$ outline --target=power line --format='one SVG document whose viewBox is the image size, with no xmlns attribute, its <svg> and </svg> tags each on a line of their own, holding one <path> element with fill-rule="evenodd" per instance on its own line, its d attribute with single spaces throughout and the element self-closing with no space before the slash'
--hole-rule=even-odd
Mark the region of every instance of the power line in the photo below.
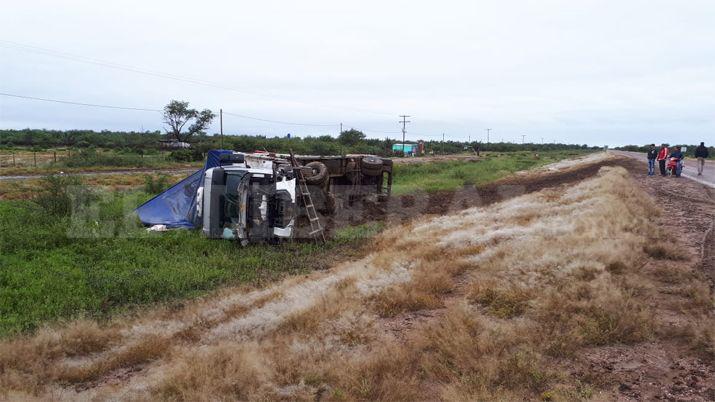
<svg viewBox="0 0 715 402">
<path fill-rule="evenodd" d="M 391 114 L 366 110 L 358 108 L 319 105 L 306 102 L 298 101 L 262 94 L 224 85 L 219 83 L 206 80 L 136 67 L 128 65 L 93 58 L 84 56 L 17 42 L 0 39 L 0 46 L 56 57 L 72 61 L 96 65 L 155 77 L 183 82 L 256 96 L 270 99 L 274 99 L 286 102 L 330 109 L 340 109 L 385 116 L 390 116 Z"/>
<path fill-rule="evenodd" d="M 66 104 L 78 106 L 93 107 L 124 110 L 159 112 L 164 112 L 160 109 L 156 109 L 135 107 L 129 107 L 81 102 L 63 100 L 46 98 L 14 94 L 0 92 L 0 95 L 3 96 L 29 100 Z M 280 121 L 265 119 L 244 115 L 224 111 L 223 114 L 230 115 L 242 118 L 266 122 L 278 124 L 301 126 L 332 127 L 334 127 L 338 124 L 314 124 Z"/>
<path fill-rule="evenodd" d="M 320 124 L 304 123 L 290 122 L 274 120 L 265 119 L 224 111 L 224 114 L 242 118 L 259 121 L 277 124 L 289 125 L 302 126 L 325 127 L 335 127 L 339 124 Z"/>
<path fill-rule="evenodd" d="M 164 111 L 160 109 L 122 106 L 73 101 L 23 95 L 0 92 L 0 96 L 8 97 L 27 100 L 38 101 L 87 107 L 91 107 L 120 110 L 155 112 L 160 113 Z M 224 111 L 221 114 L 247 119 L 276 124 L 310 127 L 337 127 L 339 123 L 331 124 L 303 123 L 267 119 Z M 360 129 L 358 124 L 357 128 L 366 133 L 385 134 L 398 134 L 402 131 L 394 131 L 366 129 Z M 412 135 L 435 138 L 440 136 L 437 134 L 417 133 L 413 132 Z M 405 137 L 403 134 L 403 144 L 405 141 Z M 399 116 L 405 118 L 410 116 Z M 410 123 L 410 120 L 403 123 Z"/>
<path fill-rule="evenodd" d="M 54 99 L 36 97 L 21 95 L 0 92 L 1 96 L 11 97 L 16 98 L 30 100 L 40 101 L 72 105 L 81 106 L 104 108 L 112 109 L 129 110 L 138 111 L 159 112 L 163 111 L 159 109 L 142 108 L 136 107 L 128 107 L 109 105 L 88 103 Z"/>
</svg>

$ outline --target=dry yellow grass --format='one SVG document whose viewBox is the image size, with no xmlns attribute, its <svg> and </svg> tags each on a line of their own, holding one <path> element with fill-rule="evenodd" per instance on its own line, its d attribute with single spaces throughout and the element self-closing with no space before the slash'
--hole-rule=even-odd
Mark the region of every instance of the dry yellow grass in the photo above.
<svg viewBox="0 0 715 402">
<path fill-rule="evenodd" d="M 688 258 L 687 254 L 682 250 L 682 248 L 667 242 L 663 241 L 657 241 L 652 244 L 647 244 L 644 248 L 645 252 L 650 256 L 657 259 L 666 260 L 678 261 L 687 260 Z"/>
<path fill-rule="evenodd" d="M 99 398 L 182 400 L 454 400 L 575 399 L 588 394 L 587 386 L 563 374 L 551 363 L 555 357 L 567 359 L 582 347 L 637 342 L 653 337 L 658 325 L 647 303 L 657 278 L 640 269 L 653 228 L 651 217 L 660 212 L 630 181 L 623 169 L 603 169 L 599 176 L 556 193 L 552 190 L 519 197 L 506 202 L 394 228 L 380 236 L 370 256 L 301 278 L 292 278 L 263 291 L 228 291 L 172 314 L 164 311 L 113 323 L 109 328 L 87 326 L 88 340 L 78 343 L 69 338 L 72 326 L 0 345 L 0 387 L 13 396 L 34 395 L 52 399 Z M 713 352 L 713 334 L 705 328 L 693 328 L 693 348 L 705 355 Z M 142 370 L 116 386 L 103 381 L 114 372 L 129 365 Z M 691 286 L 685 290 L 697 305 L 704 306 L 705 289 Z M 92 384 L 91 388 L 78 394 L 67 383 Z M 435 310 L 419 317 L 420 310 Z"/>
</svg>

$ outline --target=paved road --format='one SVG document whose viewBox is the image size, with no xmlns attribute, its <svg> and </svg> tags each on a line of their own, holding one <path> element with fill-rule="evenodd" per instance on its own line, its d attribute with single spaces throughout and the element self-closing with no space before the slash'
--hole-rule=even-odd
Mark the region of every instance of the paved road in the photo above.
<svg viewBox="0 0 715 402">
<path fill-rule="evenodd" d="M 686 158 L 682 176 L 706 185 L 715 188 L 715 162 L 711 159 L 706 161 L 704 171 L 702 176 L 697 176 L 697 167 L 696 165 L 697 161 L 693 158 Z M 608 151 L 615 154 L 627 156 L 636 159 L 640 160 L 645 164 L 647 164 L 646 154 L 637 152 L 621 151 L 617 151 Z M 647 167 L 644 167 L 644 173 L 647 173 Z M 656 164 L 656 171 L 658 171 L 658 167 Z"/>
</svg>

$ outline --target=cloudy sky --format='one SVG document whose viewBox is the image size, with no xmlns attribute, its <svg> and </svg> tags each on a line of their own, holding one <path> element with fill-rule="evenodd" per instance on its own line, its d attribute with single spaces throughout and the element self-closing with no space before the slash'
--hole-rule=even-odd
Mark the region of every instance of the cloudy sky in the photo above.
<svg viewBox="0 0 715 402">
<path fill-rule="evenodd" d="M 370 137 L 399 137 L 398 114 L 411 115 L 407 139 L 469 139 L 486 140 L 486 128 L 491 128 L 491 141 L 554 141 L 595 145 L 656 142 L 689 143 L 715 140 L 715 4 L 709 0 L 635 0 L 441 1 L 437 2 L 304 0 L 300 1 L 135 1 L 26 0 L 6 2 L 0 15 L 0 94 L 0 128 L 21 128 L 153 130 L 162 128 L 160 112 L 110 109 L 44 102 L 7 96 L 11 95 L 145 109 L 160 109 L 171 99 L 189 100 L 193 106 L 233 113 L 223 117 L 226 133 L 281 135 L 338 134 L 338 123 L 364 130 Z M 299 124 L 266 122 L 235 115 Z"/>
</svg>

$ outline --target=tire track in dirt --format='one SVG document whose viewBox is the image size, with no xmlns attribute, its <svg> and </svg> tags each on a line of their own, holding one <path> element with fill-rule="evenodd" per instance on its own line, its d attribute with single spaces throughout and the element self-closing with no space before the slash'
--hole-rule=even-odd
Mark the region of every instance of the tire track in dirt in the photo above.
<svg viewBox="0 0 715 402">
<path fill-rule="evenodd" d="M 695 351 L 696 337 L 700 336 L 698 325 L 712 321 L 715 309 L 712 302 L 715 285 L 715 193 L 712 188 L 690 180 L 646 176 L 643 172 L 645 164 L 641 161 L 631 160 L 623 166 L 630 165 L 631 176 L 644 190 L 655 198 L 664 212 L 663 216 L 653 218 L 658 224 L 667 243 L 686 254 L 684 258 L 669 257 L 648 259 L 642 268 L 655 280 L 658 297 L 652 299 L 651 306 L 661 324 L 653 340 L 630 346 L 622 345 L 593 348 L 584 352 L 580 359 L 583 365 L 575 374 L 601 381 L 604 388 L 611 388 L 608 399 L 625 400 L 650 400 L 655 399 L 704 401 L 715 400 L 715 362 Z M 694 294 L 683 291 L 684 284 L 702 274 L 710 293 L 704 301 L 696 299 Z M 705 306 L 700 313 L 691 313 L 698 305 Z"/>
<path fill-rule="evenodd" d="M 715 215 L 712 219 L 711 225 L 704 235 L 701 251 L 702 268 L 710 280 L 711 289 L 715 290 Z M 715 190 L 711 189 L 707 189 L 708 195 L 715 206 Z"/>
</svg>

